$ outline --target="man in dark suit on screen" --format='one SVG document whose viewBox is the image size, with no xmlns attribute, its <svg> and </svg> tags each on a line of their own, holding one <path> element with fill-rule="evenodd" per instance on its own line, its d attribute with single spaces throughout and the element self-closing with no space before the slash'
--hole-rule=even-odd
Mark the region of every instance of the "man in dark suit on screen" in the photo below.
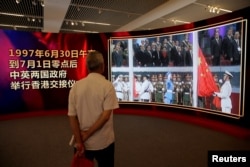
<svg viewBox="0 0 250 167">
<path fill-rule="evenodd" d="M 241 46 L 240 35 L 239 31 L 236 31 L 234 35 L 233 44 L 233 63 L 231 64 L 235 65 L 239 65 L 240 64 L 241 52 Z"/>
<path fill-rule="evenodd" d="M 219 66 L 220 64 L 221 48 L 222 41 L 221 40 L 219 36 L 219 32 L 215 32 L 215 35 L 213 39 L 212 37 L 211 44 L 211 54 L 212 62 L 214 66 Z"/>
<path fill-rule="evenodd" d="M 222 50 L 224 57 L 226 60 L 230 60 L 231 63 L 233 60 L 233 30 L 234 29 L 230 28 L 227 30 L 227 34 L 224 38 L 222 42 Z"/>
</svg>

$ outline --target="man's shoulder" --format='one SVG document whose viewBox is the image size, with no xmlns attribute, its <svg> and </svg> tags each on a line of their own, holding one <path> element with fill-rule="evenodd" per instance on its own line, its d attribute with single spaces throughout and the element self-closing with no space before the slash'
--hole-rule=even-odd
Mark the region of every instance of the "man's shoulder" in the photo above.
<svg viewBox="0 0 250 167">
<path fill-rule="evenodd" d="M 114 85 L 110 82 L 112 81 L 110 81 L 103 76 L 104 75 L 98 74 L 94 74 L 93 76 L 94 80 L 101 81 L 103 86 L 105 84 Z"/>
</svg>

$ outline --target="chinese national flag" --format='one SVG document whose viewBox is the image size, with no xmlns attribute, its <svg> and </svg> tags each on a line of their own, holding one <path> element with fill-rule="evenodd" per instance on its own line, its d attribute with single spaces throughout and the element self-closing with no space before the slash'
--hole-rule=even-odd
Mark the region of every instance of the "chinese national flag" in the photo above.
<svg viewBox="0 0 250 167">
<path fill-rule="evenodd" d="M 217 109 L 221 109 L 221 101 L 219 97 L 217 96 L 215 96 L 213 100 L 213 104 L 215 105 Z"/>
<path fill-rule="evenodd" d="M 211 96 L 213 93 L 214 92 L 218 92 L 219 90 L 219 89 L 215 82 L 211 72 L 203 54 L 202 50 L 199 47 L 199 57 L 198 74 L 198 96 L 203 97 Z M 216 96 L 213 99 L 213 103 L 218 109 L 222 107 L 221 106 L 220 98 Z"/>
<path fill-rule="evenodd" d="M 203 97 L 211 96 L 213 93 L 218 91 L 218 87 L 216 85 L 213 77 L 205 59 L 203 53 L 201 49 L 199 47 L 199 56 L 198 73 L 198 96 Z"/>
<path fill-rule="evenodd" d="M 133 82 L 133 95 L 135 99 L 136 97 L 137 99 L 138 95 L 136 91 L 136 79 L 134 77 Z"/>
</svg>

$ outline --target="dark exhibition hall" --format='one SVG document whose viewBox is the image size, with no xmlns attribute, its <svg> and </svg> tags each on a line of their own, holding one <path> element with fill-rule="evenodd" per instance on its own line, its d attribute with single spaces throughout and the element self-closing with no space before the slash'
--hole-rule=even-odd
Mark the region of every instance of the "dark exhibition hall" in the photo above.
<svg viewBox="0 0 250 167">
<path fill-rule="evenodd" d="M 235 167 L 250 167 L 250 110 L 247 102 L 250 82 L 247 76 L 250 71 L 248 53 L 250 0 L 156 0 L 152 1 L 112 0 L 0 0 L 0 51 L 2 59 L 0 69 L 0 167 L 7 167 L 181 167 L 185 166 L 200 167 L 216 167 L 220 166 Z"/>
</svg>

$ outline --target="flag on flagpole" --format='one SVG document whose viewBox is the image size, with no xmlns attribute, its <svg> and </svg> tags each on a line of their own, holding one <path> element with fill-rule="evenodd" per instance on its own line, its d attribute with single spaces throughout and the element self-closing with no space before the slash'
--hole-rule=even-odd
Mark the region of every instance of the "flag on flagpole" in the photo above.
<svg viewBox="0 0 250 167">
<path fill-rule="evenodd" d="M 213 99 L 212 103 L 214 104 L 217 109 L 221 109 L 221 99 L 217 96 L 216 95 Z"/>
<path fill-rule="evenodd" d="M 133 97 L 136 98 L 138 97 L 138 95 L 136 91 L 136 78 L 134 76 L 133 81 Z"/>
<path fill-rule="evenodd" d="M 198 96 L 202 97 L 206 97 L 211 96 L 214 92 L 218 91 L 218 87 L 216 85 L 213 77 L 208 65 L 206 61 L 203 53 L 201 49 L 199 47 L 199 51 L 198 58 L 199 56 L 198 72 Z"/>
</svg>

